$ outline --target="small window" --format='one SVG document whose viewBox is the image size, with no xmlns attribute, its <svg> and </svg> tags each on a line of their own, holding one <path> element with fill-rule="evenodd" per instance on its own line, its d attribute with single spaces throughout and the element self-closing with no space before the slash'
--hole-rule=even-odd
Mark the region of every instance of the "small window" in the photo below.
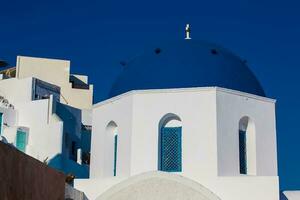
<svg viewBox="0 0 300 200">
<path fill-rule="evenodd" d="M 239 151 L 240 167 L 240 174 L 247 174 L 247 151 L 246 147 L 247 149 L 246 142 L 246 132 L 240 130 L 239 133 Z"/>
<path fill-rule="evenodd" d="M 106 151 L 105 155 L 106 159 L 106 162 L 104 162 L 104 172 L 106 175 L 111 177 L 119 175 L 118 170 L 121 166 L 117 165 L 119 164 L 118 161 L 119 156 L 118 153 L 118 146 L 121 142 L 119 136 L 119 132 L 117 124 L 113 121 L 110 121 L 106 127 L 106 141 L 108 141 L 104 143 L 104 147 Z"/>
<path fill-rule="evenodd" d="M 115 176 L 116 176 L 117 170 L 117 152 L 118 140 L 118 136 L 117 133 L 114 137 L 114 173 L 113 171 L 114 175 Z"/>
<path fill-rule="evenodd" d="M 3 128 L 3 113 L 0 113 L 0 136 L 2 134 Z"/>
<path fill-rule="evenodd" d="M 162 171 L 171 172 L 178 172 L 182 171 L 182 127 L 181 120 L 177 115 L 170 113 L 168 114 L 167 114 L 160 120 L 159 125 L 159 138 L 158 157 L 158 169 Z"/>
<path fill-rule="evenodd" d="M 17 149 L 23 152 L 27 151 L 26 150 L 27 140 L 27 133 L 25 131 L 19 130 L 17 131 L 16 140 L 16 145 Z"/>
<path fill-rule="evenodd" d="M 161 169 L 162 171 L 175 172 L 180 172 L 181 170 L 181 132 L 182 128 L 180 127 L 163 127 L 161 131 Z"/>
<path fill-rule="evenodd" d="M 239 144 L 238 148 L 239 152 L 239 171 L 241 175 L 256 175 L 256 150 L 255 129 L 255 124 L 249 117 L 245 116 L 240 119 L 239 123 L 238 138 Z"/>
</svg>

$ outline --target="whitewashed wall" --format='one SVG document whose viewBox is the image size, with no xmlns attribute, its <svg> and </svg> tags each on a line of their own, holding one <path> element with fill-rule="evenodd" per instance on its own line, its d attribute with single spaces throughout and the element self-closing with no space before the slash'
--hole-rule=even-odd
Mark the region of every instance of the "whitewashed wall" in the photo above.
<svg viewBox="0 0 300 200">
<path fill-rule="evenodd" d="M 113 135 L 108 135 L 106 131 L 107 125 L 112 121 L 117 124 L 119 132 L 118 135 L 118 151 L 117 172 L 118 176 L 129 176 L 130 174 L 131 143 L 132 121 L 132 96 L 128 96 L 113 102 L 108 102 L 108 103 L 93 110 L 93 119 L 91 151 L 91 155 L 90 176 L 92 178 L 109 177 L 113 176 Z M 106 138 L 108 138 L 108 142 Z"/>
<path fill-rule="evenodd" d="M 252 160 L 248 160 L 250 175 L 269 176 L 277 176 L 277 159 L 276 136 L 275 109 L 275 102 L 269 99 L 246 95 L 236 95 L 229 91 L 219 90 L 217 93 L 217 98 L 218 142 L 218 170 L 220 176 L 234 176 L 239 175 L 239 139 L 238 135 L 239 125 L 239 121 L 242 117 L 247 116 L 253 121 L 255 128 L 255 135 L 247 135 L 248 138 L 254 137 L 254 149 L 251 154 L 246 156 L 252 158 Z M 251 148 L 250 143 L 247 147 Z"/>
<path fill-rule="evenodd" d="M 1 126 L 2 124 L 2 131 L 1 136 L 3 136 L 6 142 L 10 143 L 14 143 L 15 139 L 16 129 L 16 127 L 15 127 L 17 123 L 18 114 L 16 110 L 9 108 L 0 107 L 0 113 L 3 113 L 2 120 L 3 120 Z"/>
<path fill-rule="evenodd" d="M 11 104 L 18 108 L 19 104 L 23 104 L 27 102 L 31 101 L 32 95 L 31 97 L 32 91 L 32 78 L 30 77 L 31 78 L 22 79 L 12 78 L 10 79 L 0 80 L 0 95 L 7 99 Z"/>
<path fill-rule="evenodd" d="M 51 99 L 45 99 L 43 100 L 38 100 L 29 102 L 20 107 L 19 112 L 19 120 L 18 125 L 20 126 L 29 127 L 29 132 L 28 145 L 26 151 L 28 154 L 38 159 L 43 160 L 48 157 L 49 159 L 62 152 L 62 148 L 63 134 L 62 135 L 63 127 L 63 122 L 57 122 L 49 123 L 49 118 L 52 113 L 48 113 L 53 109 L 49 108 L 52 104 L 50 104 Z"/>
<path fill-rule="evenodd" d="M 17 111 L 13 109 L 10 108 L 0 107 L 0 113 L 3 113 L 3 119 L 2 117 L 3 123 L 2 121 L 3 128 L 13 126 L 15 126 L 17 121 Z"/>
<path fill-rule="evenodd" d="M 234 199 L 278 199 L 279 189 L 277 173 L 275 111 L 274 101 L 269 99 L 235 91 L 219 88 L 196 88 L 192 89 L 155 90 L 139 91 L 132 91 L 93 106 L 93 125 L 92 144 L 91 175 L 92 179 L 109 180 L 109 176 L 114 179 L 107 171 L 112 172 L 114 164 L 109 160 L 111 164 L 108 169 L 105 163 L 108 162 L 107 157 L 113 158 L 113 139 L 108 139 L 105 129 L 109 121 L 114 121 L 118 127 L 119 139 L 118 144 L 117 177 L 131 176 L 146 172 L 158 170 L 158 141 L 159 123 L 163 116 L 169 113 L 176 114 L 181 119 L 182 127 L 182 172 L 178 173 L 206 186 L 225 200 Z M 256 130 L 255 145 L 256 161 L 255 176 L 239 176 L 239 148 L 238 141 L 239 119 L 244 116 L 249 116 L 255 123 Z M 246 192 L 250 192 L 251 196 L 244 197 Z"/>
<path fill-rule="evenodd" d="M 159 122 L 166 114 L 171 113 L 175 114 L 181 119 L 182 127 L 182 173 L 199 173 L 208 176 L 217 174 L 216 124 L 215 97 L 215 90 L 203 90 L 202 92 L 194 91 L 177 91 L 162 93 L 164 92 L 142 92 L 134 95 L 132 141 L 131 175 L 139 174 L 144 172 L 158 170 L 158 154 Z"/>
</svg>

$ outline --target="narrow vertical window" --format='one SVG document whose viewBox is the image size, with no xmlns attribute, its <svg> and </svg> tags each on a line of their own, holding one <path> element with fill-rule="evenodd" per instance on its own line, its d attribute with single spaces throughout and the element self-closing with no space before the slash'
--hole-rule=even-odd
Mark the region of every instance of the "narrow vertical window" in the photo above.
<svg viewBox="0 0 300 200">
<path fill-rule="evenodd" d="M 181 164 L 182 160 L 181 155 L 181 127 L 163 127 L 161 131 L 161 170 L 164 171 L 173 172 L 177 172 L 181 171 Z"/>
<path fill-rule="evenodd" d="M 240 119 L 239 124 L 238 136 L 239 144 L 239 173 L 242 175 L 256 175 L 256 140 L 255 125 L 252 119 L 251 119 L 247 116 L 245 116 Z"/>
<path fill-rule="evenodd" d="M 3 126 L 3 113 L 0 113 L 0 135 L 2 135 L 3 128 L 2 124 Z"/>
<path fill-rule="evenodd" d="M 117 168 L 117 153 L 118 141 L 118 137 L 117 133 L 114 137 L 114 168 L 113 172 L 114 176 L 116 176 Z"/>
<path fill-rule="evenodd" d="M 120 162 L 118 162 L 119 157 L 118 154 L 118 146 L 123 143 L 122 142 L 118 136 L 119 133 L 117 124 L 113 121 L 110 121 L 106 127 L 105 141 L 104 146 L 104 152 L 105 150 L 104 159 L 105 159 L 103 171 L 105 176 L 111 177 L 119 175 L 120 168 L 122 167 Z"/>
<path fill-rule="evenodd" d="M 27 151 L 26 150 L 27 138 L 27 133 L 21 130 L 17 130 L 16 143 L 16 145 L 17 149 L 23 152 Z"/>
<path fill-rule="evenodd" d="M 182 127 L 180 118 L 177 115 L 169 113 L 162 118 L 159 124 L 159 139 L 158 137 L 159 142 L 158 153 L 159 151 L 158 160 L 158 169 L 162 171 L 171 172 L 178 172 L 182 171 Z"/>
<path fill-rule="evenodd" d="M 246 143 L 247 139 L 246 140 L 247 134 L 246 136 L 246 131 L 244 131 L 240 130 L 239 133 L 239 151 L 240 167 L 240 174 L 247 174 L 247 147 Z"/>
</svg>

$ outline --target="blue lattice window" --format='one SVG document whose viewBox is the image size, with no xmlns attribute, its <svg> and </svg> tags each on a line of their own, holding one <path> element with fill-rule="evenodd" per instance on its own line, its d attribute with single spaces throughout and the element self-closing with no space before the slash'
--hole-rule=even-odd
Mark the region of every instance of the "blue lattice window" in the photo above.
<svg viewBox="0 0 300 200">
<path fill-rule="evenodd" d="M 246 137 L 246 132 L 244 131 L 239 131 L 239 151 L 240 167 L 240 174 L 247 174 L 247 154 Z"/>
<path fill-rule="evenodd" d="M 182 127 L 164 127 L 161 129 L 160 138 L 160 170 L 170 172 L 180 172 L 182 169 L 182 158 L 181 153 L 182 155 L 181 144 Z"/>
</svg>

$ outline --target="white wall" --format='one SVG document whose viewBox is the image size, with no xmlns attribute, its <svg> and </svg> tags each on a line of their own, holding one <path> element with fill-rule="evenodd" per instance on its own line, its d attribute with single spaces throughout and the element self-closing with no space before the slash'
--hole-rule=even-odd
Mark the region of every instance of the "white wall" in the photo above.
<svg viewBox="0 0 300 200">
<path fill-rule="evenodd" d="M 96 177 L 105 162 L 104 158 L 104 154 L 108 154 L 113 155 L 113 148 L 102 150 L 100 149 L 109 141 L 105 141 L 105 126 L 112 120 L 117 124 L 119 133 L 118 138 L 118 152 L 117 167 L 118 175 L 124 175 L 128 176 L 154 170 L 158 170 L 158 139 L 159 123 L 162 117 L 169 113 L 173 113 L 179 116 L 182 121 L 182 150 L 182 169 L 184 173 L 199 173 L 205 176 L 217 174 L 216 127 L 215 94 L 215 90 L 205 90 L 200 92 L 189 91 L 185 92 L 170 92 L 167 94 L 156 92 L 143 92 L 129 95 L 112 102 L 107 102 L 96 107 L 93 112 L 92 156 L 91 163 L 91 178 Z"/>
<path fill-rule="evenodd" d="M 81 114 L 81 120 L 83 125 L 92 126 L 92 109 L 83 109 Z"/>
<path fill-rule="evenodd" d="M 203 91 L 184 91 L 160 92 L 143 92 L 134 94 L 132 144 L 131 175 L 142 173 L 144 172 L 158 170 L 158 152 L 159 122 L 166 114 L 171 113 L 175 114 L 181 119 L 182 127 L 182 173 L 199 173 L 205 176 L 213 175 L 217 175 L 216 141 L 215 90 L 205 90 Z"/>
<path fill-rule="evenodd" d="M 107 169 L 104 163 L 108 162 L 107 155 L 113 156 L 113 148 L 107 148 L 112 141 L 107 138 L 105 129 L 109 122 L 113 121 L 117 124 L 119 136 L 118 145 L 117 177 L 124 177 L 158 170 L 158 144 L 159 122 L 167 113 L 173 113 L 181 118 L 182 128 L 182 172 L 178 173 L 207 186 L 210 189 L 226 199 L 273 199 L 278 200 L 279 189 L 277 173 L 276 142 L 275 109 L 273 100 L 253 95 L 225 89 L 214 88 L 202 88 L 135 91 L 129 92 L 95 105 L 93 109 L 93 123 L 91 161 L 91 168 L 90 173 L 92 179 L 107 180 L 111 174 L 106 174 Z M 255 140 L 256 144 L 256 155 L 255 170 L 257 176 L 239 176 L 239 150 L 238 140 L 239 120 L 244 116 L 248 116 L 254 121 L 256 134 Z M 244 197 L 247 191 L 253 196 Z M 111 173 L 114 168 L 111 166 Z"/>
<path fill-rule="evenodd" d="M 23 126 L 29 128 L 28 142 L 28 146 L 26 150 L 26 153 L 42 161 L 46 158 L 50 159 L 58 154 L 62 152 L 63 122 L 57 122 L 49 123 L 49 117 L 51 113 L 49 113 L 52 109 L 48 107 L 52 105 L 50 103 L 51 99 L 45 99 L 43 100 L 39 100 L 33 101 L 23 104 L 19 109 L 19 117 L 18 126 Z"/>
<path fill-rule="evenodd" d="M 59 123 L 51 124 L 40 126 L 35 126 L 30 128 L 29 133 L 29 140 L 26 152 L 29 155 L 41 161 L 46 160 L 44 159 L 48 158 L 48 161 L 54 157 L 62 152 L 62 142 L 63 124 L 64 123 L 60 122 Z"/>
<path fill-rule="evenodd" d="M 17 122 L 18 114 L 16 110 L 10 108 L 6 108 L 0 107 L 0 113 L 3 113 L 1 126 L 2 126 L 1 130 L 2 130 L 1 136 L 3 136 L 8 143 L 14 143 L 15 139 L 16 130 L 16 126 Z"/>
<path fill-rule="evenodd" d="M 273 100 L 246 95 L 235 95 L 230 91 L 218 90 L 217 95 L 218 144 L 218 171 L 220 176 L 236 176 L 240 175 L 239 168 L 239 122 L 242 117 L 247 116 L 253 121 L 255 128 L 255 136 L 249 134 L 247 138 L 254 138 L 254 149 L 252 152 L 252 158 L 257 160 L 253 161 L 248 160 L 249 165 L 249 170 L 251 170 L 251 175 L 266 176 L 277 176 L 277 159 L 276 136 L 275 111 L 275 104 Z"/>
<path fill-rule="evenodd" d="M 13 126 L 15 126 L 17 121 L 17 111 L 13 109 L 10 108 L 0 107 L 0 113 L 2 113 L 3 114 L 2 119 L 2 124 L 3 128 Z"/>
<path fill-rule="evenodd" d="M 17 108 L 19 107 L 19 104 L 24 104 L 22 103 L 31 101 L 32 95 L 31 97 L 32 91 L 32 78 L 21 79 L 11 78 L 12 79 L 8 79 L 0 80 L 0 95 L 7 99 L 11 104 Z"/>
<path fill-rule="evenodd" d="M 113 148 L 109 145 L 105 145 L 106 132 L 106 128 L 110 121 L 113 121 L 117 124 L 119 132 L 118 135 L 118 149 L 117 172 L 118 176 L 129 176 L 130 174 L 131 141 L 132 123 L 132 96 L 128 96 L 117 100 L 113 102 L 108 102 L 105 104 L 99 106 L 95 109 L 93 109 L 93 119 L 91 151 L 90 177 L 93 178 L 112 176 L 113 172 L 113 167 L 110 169 L 106 169 L 104 163 L 107 162 L 111 162 L 106 160 L 107 158 L 106 154 L 113 155 Z"/>
<path fill-rule="evenodd" d="M 19 120 L 18 122 L 19 126 L 23 126 L 28 127 L 39 125 L 43 125 L 48 123 L 48 113 L 49 107 L 48 109 L 49 104 L 49 100 L 47 99 L 43 99 L 45 100 L 37 100 L 28 102 L 21 105 L 21 103 L 18 110 L 19 114 Z"/>
<path fill-rule="evenodd" d="M 4 136 L 8 143 L 15 144 L 16 140 L 16 136 L 18 127 L 25 127 L 28 131 L 28 142 L 26 148 L 26 153 L 31 156 L 42 161 L 47 158 L 50 159 L 62 152 L 63 123 L 61 121 L 57 121 L 51 120 L 54 122 L 50 123 L 49 117 L 53 114 L 50 113 L 52 104 L 51 103 L 52 99 L 43 99 L 45 100 L 40 100 L 18 103 L 18 110 L 14 110 L 5 108 L 0 108 L 0 110 L 3 114 L 3 122 L 7 124 L 3 126 L 3 132 L 2 136 Z"/>
</svg>

